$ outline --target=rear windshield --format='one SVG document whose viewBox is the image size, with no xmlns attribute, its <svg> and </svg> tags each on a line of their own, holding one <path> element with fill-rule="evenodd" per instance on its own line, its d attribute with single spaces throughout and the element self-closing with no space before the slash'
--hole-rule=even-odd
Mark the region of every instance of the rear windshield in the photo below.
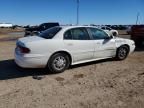
<svg viewBox="0 0 144 108">
<path fill-rule="evenodd" d="M 63 28 L 59 27 L 55 27 L 48 29 L 42 32 L 39 36 L 46 39 L 51 39 Z"/>
</svg>

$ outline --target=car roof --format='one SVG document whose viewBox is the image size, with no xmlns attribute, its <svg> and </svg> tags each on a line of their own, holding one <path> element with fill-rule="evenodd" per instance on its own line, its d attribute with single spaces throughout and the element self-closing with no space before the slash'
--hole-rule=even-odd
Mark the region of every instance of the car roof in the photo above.
<svg viewBox="0 0 144 108">
<path fill-rule="evenodd" d="M 59 26 L 63 28 L 61 29 L 69 29 L 82 27 L 89 27 L 93 28 L 97 28 L 99 27 L 91 26 Z"/>
</svg>

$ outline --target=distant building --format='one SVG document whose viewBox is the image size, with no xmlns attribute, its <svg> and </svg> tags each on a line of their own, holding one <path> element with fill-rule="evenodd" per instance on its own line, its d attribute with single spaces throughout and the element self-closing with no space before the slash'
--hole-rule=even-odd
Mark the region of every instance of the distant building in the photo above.
<svg viewBox="0 0 144 108">
<path fill-rule="evenodd" d="M 11 23 L 0 23 L 0 27 L 9 28 L 13 26 Z"/>
</svg>

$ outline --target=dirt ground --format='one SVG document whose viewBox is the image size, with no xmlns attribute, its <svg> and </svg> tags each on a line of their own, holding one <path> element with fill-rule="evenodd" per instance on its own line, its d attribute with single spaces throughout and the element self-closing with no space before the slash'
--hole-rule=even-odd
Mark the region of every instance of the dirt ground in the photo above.
<svg viewBox="0 0 144 108">
<path fill-rule="evenodd" d="M 137 50 L 124 61 L 116 61 L 112 59 L 103 60 L 84 64 L 73 66 L 69 68 L 69 69 L 62 73 L 57 74 L 53 74 L 47 73 L 48 71 L 44 69 L 21 69 L 16 66 L 13 59 L 14 59 L 13 55 L 15 46 L 16 39 L 23 36 L 23 32 L 18 33 L 0 34 L 0 108 L 144 108 L 144 46 L 136 49 Z M 122 37 L 128 38 L 128 35 L 123 35 Z"/>
</svg>

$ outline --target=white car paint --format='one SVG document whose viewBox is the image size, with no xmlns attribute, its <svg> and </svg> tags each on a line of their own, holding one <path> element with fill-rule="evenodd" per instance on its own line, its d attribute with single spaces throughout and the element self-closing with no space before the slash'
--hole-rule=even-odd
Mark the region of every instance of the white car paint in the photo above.
<svg viewBox="0 0 144 108">
<path fill-rule="evenodd" d="M 30 49 L 30 53 L 25 54 L 20 52 L 18 48 L 16 48 L 15 53 L 15 61 L 18 66 L 25 68 L 43 68 L 47 66 L 48 61 L 53 54 L 60 51 L 63 51 L 68 52 L 72 59 L 71 65 L 80 64 L 78 63 L 83 63 L 91 61 L 103 59 L 115 57 L 117 48 L 118 48 L 123 45 L 127 45 L 130 47 L 130 51 L 129 54 L 133 52 L 135 48 L 135 46 L 134 41 L 127 39 L 120 38 L 116 37 L 111 38 L 113 39 L 104 40 L 106 39 L 96 40 L 64 40 L 63 37 L 64 33 L 68 30 L 75 28 L 79 28 L 83 27 L 87 28 L 88 26 L 69 26 L 63 27 L 62 25 L 62 29 L 51 39 L 45 39 L 41 37 L 35 36 L 30 37 L 26 37 L 18 39 L 17 44 L 18 45 L 20 45 Z M 89 26 L 91 28 L 96 28 L 94 27 L 93 27 Z"/>
</svg>

